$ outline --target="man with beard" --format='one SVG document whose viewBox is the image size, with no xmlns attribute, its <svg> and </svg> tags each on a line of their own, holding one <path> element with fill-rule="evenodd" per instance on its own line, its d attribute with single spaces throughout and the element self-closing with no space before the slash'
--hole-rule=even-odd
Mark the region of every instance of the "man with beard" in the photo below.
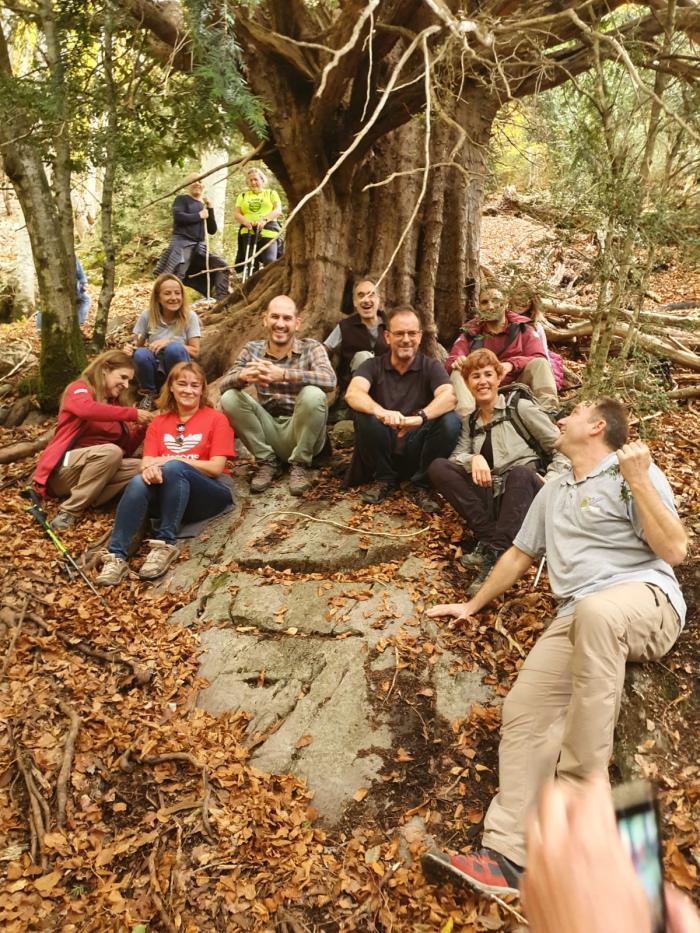
<svg viewBox="0 0 700 933">
<path fill-rule="evenodd" d="M 410 479 L 416 503 L 429 514 L 441 509 L 431 496 L 427 470 L 433 459 L 447 457 L 452 453 L 462 426 L 454 411 L 455 395 L 442 364 L 418 351 L 423 334 L 416 311 L 409 307 L 398 307 L 387 315 L 385 338 L 390 352 L 366 361 L 358 368 L 347 389 L 346 402 L 355 414 L 355 449 L 346 484 L 352 486 L 375 479 L 361 497 L 366 503 L 380 503 L 398 488 L 401 479 Z"/>
<path fill-rule="evenodd" d="M 323 345 L 316 340 L 295 337 L 301 323 L 297 307 L 290 297 L 281 295 L 271 300 L 262 319 L 267 339 L 249 342 L 221 382 L 221 405 L 236 433 L 255 457 L 256 471 L 251 482 L 251 492 L 260 493 L 267 489 L 281 473 L 283 464 L 290 464 L 290 493 L 299 497 L 313 485 L 310 470 L 314 456 L 320 453 L 326 443 L 327 396 L 336 387 L 336 377 Z M 246 387 L 255 387 L 257 400 L 244 391 Z"/>
<path fill-rule="evenodd" d="M 546 553 L 550 587 L 559 604 L 557 614 L 528 655 L 503 706 L 501 743 L 499 749 L 499 789 L 486 814 L 481 852 L 462 854 L 430 853 L 423 858 L 427 873 L 453 878 L 481 891 L 500 893 L 516 892 L 525 863 L 525 825 L 542 785 L 553 777 L 574 786 L 593 772 L 607 773 L 623 688 L 626 662 L 657 660 L 670 651 L 684 623 L 686 607 L 672 567 L 685 560 L 688 539 L 675 509 L 671 488 L 642 442 L 628 443 L 627 413 L 619 401 L 605 397 L 577 406 L 570 415 L 559 420 L 560 435 L 553 447 L 571 460 L 571 471 L 549 481 L 537 494 L 511 547 L 504 553 L 479 591 L 467 603 L 436 606 L 428 611 L 429 617 L 452 617 L 469 625 L 476 613 L 522 578 L 532 563 Z"/>
<path fill-rule="evenodd" d="M 358 367 L 367 360 L 385 353 L 388 348 L 384 335 L 385 329 L 376 283 L 368 277 L 363 277 L 355 281 L 352 292 L 352 299 L 355 312 L 340 322 L 325 340 L 324 345 L 330 356 L 337 354 L 339 358 L 337 370 L 338 378 L 338 394 L 341 396 Z"/>
</svg>

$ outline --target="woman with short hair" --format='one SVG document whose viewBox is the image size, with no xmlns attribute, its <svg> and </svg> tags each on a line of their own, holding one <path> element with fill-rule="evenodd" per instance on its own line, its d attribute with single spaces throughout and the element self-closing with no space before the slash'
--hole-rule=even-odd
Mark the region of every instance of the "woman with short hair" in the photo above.
<svg viewBox="0 0 700 933">
<path fill-rule="evenodd" d="M 226 459 L 234 457 L 234 436 L 227 417 L 206 404 L 207 380 L 199 364 L 189 362 L 177 364 L 170 372 L 158 400 L 159 414 L 151 423 L 146 434 L 140 474 L 130 481 L 118 506 L 106 556 L 97 583 L 101 585 L 116 585 L 128 571 L 127 561 L 130 550 L 148 514 L 157 520 L 157 528 L 149 542 L 150 550 L 138 574 L 142 579 L 151 580 L 162 576 L 177 556 L 176 536 L 182 524 L 210 519 L 229 508 L 233 501 L 233 489 L 226 467 Z"/>
<path fill-rule="evenodd" d="M 252 262 L 255 269 L 273 262 L 281 256 L 279 236 L 280 230 L 278 219 L 282 214 L 282 205 L 278 194 L 273 188 L 266 188 L 266 176 L 259 168 L 249 167 L 246 173 L 247 189 L 241 192 L 236 199 L 234 211 L 234 219 L 239 225 L 236 264 L 237 270 L 242 273 L 247 259 Z M 253 253 L 262 250 L 253 258 Z"/>
<path fill-rule="evenodd" d="M 491 350 L 481 349 L 469 354 L 460 365 L 461 372 L 476 404 L 476 409 L 463 423 L 461 435 L 450 458 L 433 460 L 428 469 L 428 477 L 433 486 L 454 508 L 477 539 L 476 547 L 461 558 L 462 566 L 480 571 L 467 592 L 471 595 L 477 592 L 500 556 L 512 543 L 535 496 L 546 480 L 568 468 L 568 460 L 555 449 L 560 432 L 547 415 L 534 401 L 523 395 L 523 387 L 508 386 L 499 391 L 499 384 L 504 372 L 503 365 Z"/>
<path fill-rule="evenodd" d="M 47 493 L 64 499 L 60 510 L 50 524 L 55 531 L 63 531 L 74 525 L 88 507 L 105 503 L 118 494 L 139 470 L 140 460 L 131 457 L 143 439 L 146 424 L 152 419 L 153 415 L 129 405 L 127 397 L 129 384 L 134 375 L 134 362 L 124 351 L 112 350 L 99 355 L 87 366 L 78 379 L 68 385 L 63 393 L 55 432 L 50 442 L 40 456 L 32 480 L 35 491 L 43 498 Z"/>
<path fill-rule="evenodd" d="M 200 327 L 196 313 L 190 309 L 184 287 L 178 278 L 173 273 L 164 273 L 155 280 L 149 302 L 149 308 L 137 319 L 133 332 L 137 339 L 137 345 L 133 352 L 134 365 L 141 398 L 137 407 L 152 411 L 157 393 L 164 379 L 176 363 L 187 362 L 199 355 Z"/>
</svg>

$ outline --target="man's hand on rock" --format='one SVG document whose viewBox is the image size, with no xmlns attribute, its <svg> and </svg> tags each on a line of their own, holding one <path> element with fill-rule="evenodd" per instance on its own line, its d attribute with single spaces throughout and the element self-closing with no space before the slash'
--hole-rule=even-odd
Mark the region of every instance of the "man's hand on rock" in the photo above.
<svg viewBox="0 0 700 933">
<path fill-rule="evenodd" d="M 439 604 L 426 611 L 426 615 L 431 618 L 453 618 L 457 621 L 463 621 L 468 619 L 473 616 L 476 610 L 473 607 L 473 601 L 461 604 Z"/>
</svg>

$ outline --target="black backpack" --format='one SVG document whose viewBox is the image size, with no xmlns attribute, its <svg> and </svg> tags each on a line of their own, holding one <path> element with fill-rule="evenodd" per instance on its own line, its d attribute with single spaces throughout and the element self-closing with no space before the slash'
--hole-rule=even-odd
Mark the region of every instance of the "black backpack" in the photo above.
<svg viewBox="0 0 700 933">
<path fill-rule="evenodd" d="M 498 424 L 508 421 L 529 447 L 536 453 L 538 458 L 537 467 L 538 472 L 544 474 L 552 460 L 552 455 L 547 452 L 533 435 L 523 421 L 518 410 L 518 406 L 521 399 L 526 399 L 537 405 L 537 400 L 528 386 L 520 383 L 512 383 L 497 390 L 499 394 L 505 396 L 506 401 L 505 412 L 502 417 L 492 420 L 487 426 L 477 426 L 478 410 L 473 411 L 469 416 L 468 422 L 469 434 L 472 444 L 472 451 L 474 438 L 489 431 Z"/>
</svg>

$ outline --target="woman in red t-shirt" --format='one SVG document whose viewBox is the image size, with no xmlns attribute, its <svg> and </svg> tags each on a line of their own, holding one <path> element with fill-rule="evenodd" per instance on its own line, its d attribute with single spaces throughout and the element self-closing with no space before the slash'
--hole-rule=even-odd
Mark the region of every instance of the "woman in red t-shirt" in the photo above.
<svg viewBox="0 0 700 933">
<path fill-rule="evenodd" d="M 133 453 L 142 442 L 146 424 L 152 420 L 154 413 L 142 411 L 128 404 L 126 399 L 129 382 L 134 376 L 133 360 L 122 351 L 112 350 L 99 355 L 86 368 L 78 379 L 68 385 L 63 394 L 55 432 L 50 442 L 39 458 L 32 480 L 35 492 L 43 498 L 47 492 L 64 500 L 51 525 L 54 530 L 63 531 L 74 525 L 88 507 L 105 503 L 118 494 L 139 471 L 141 461 L 133 458 Z"/>
<path fill-rule="evenodd" d="M 232 485 L 225 471 L 226 459 L 234 456 L 234 435 L 227 418 L 206 404 L 206 377 L 200 366 L 192 361 L 173 366 L 157 402 L 161 412 L 147 429 L 140 475 L 130 481 L 118 506 L 106 557 L 97 584 L 117 585 L 128 570 L 127 560 L 129 549 L 149 512 L 159 520 L 154 539 L 149 540 L 150 551 L 138 575 L 143 579 L 156 579 L 164 574 L 177 555 L 176 536 L 182 522 L 195 522 L 213 517 L 226 509 L 233 501 Z"/>
</svg>

